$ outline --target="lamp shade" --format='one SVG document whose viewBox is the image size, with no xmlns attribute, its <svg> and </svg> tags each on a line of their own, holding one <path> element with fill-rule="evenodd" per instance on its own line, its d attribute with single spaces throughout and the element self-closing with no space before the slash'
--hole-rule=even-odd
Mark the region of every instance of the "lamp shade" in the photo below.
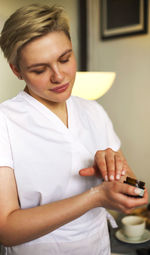
<svg viewBox="0 0 150 255">
<path fill-rule="evenodd" d="M 87 72 L 77 72 L 75 81 L 74 86 L 72 91 L 72 95 L 91 100 L 95 100 L 99 98 L 105 94 L 110 88 L 112 85 L 114 81 L 116 76 L 115 72 L 91 72 L 85 71 Z"/>
</svg>

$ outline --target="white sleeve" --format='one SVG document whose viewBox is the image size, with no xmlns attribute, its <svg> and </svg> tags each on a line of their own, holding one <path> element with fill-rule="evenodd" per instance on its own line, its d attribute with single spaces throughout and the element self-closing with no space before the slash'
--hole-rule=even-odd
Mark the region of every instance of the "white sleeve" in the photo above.
<svg viewBox="0 0 150 255">
<path fill-rule="evenodd" d="M 13 168 L 13 163 L 11 147 L 9 137 L 7 123 L 6 119 L 2 112 L 0 112 L 0 166 L 7 166 Z"/>
</svg>

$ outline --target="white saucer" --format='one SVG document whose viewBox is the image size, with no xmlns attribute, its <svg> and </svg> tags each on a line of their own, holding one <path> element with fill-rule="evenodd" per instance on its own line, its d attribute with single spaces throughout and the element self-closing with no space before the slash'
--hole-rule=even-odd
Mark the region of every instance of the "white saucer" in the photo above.
<svg viewBox="0 0 150 255">
<path fill-rule="evenodd" d="M 135 240 L 129 239 L 123 235 L 121 228 L 120 230 L 118 230 L 115 234 L 116 238 L 121 241 L 126 243 L 130 243 L 135 244 L 143 243 L 150 240 L 150 231 L 146 229 L 144 232 L 144 233 L 140 239 L 139 240 Z"/>
</svg>

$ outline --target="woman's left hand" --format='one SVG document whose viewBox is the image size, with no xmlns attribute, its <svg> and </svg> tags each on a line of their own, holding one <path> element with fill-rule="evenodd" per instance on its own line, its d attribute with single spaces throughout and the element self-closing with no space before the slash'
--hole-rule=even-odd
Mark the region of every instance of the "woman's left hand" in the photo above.
<svg viewBox="0 0 150 255">
<path fill-rule="evenodd" d="M 132 177 L 136 177 L 135 176 L 129 167 L 126 160 L 123 155 L 121 151 L 113 151 L 113 150 L 109 148 L 105 150 L 100 150 L 96 152 L 94 160 L 94 165 L 88 168 L 82 169 L 78 173 L 82 176 L 91 176 L 95 175 L 100 177 L 104 179 L 106 181 L 120 180 L 122 176 L 125 176 L 126 174 Z"/>
</svg>

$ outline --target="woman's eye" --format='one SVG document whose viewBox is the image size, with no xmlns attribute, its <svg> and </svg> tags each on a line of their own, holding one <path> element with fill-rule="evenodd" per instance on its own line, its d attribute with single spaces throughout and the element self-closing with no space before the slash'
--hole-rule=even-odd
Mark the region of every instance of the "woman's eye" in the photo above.
<svg viewBox="0 0 150 255">
<path fill-rule="evenodd" d="M 69 61 L 69 58 L 65 59 L 60 60 L 61 63 L 65 63 Z"/>
<path fill-rule="evenodd" d="M 33 70 L 35 71 L 31 71 L 37 74 L 40 74 L 44 72 L 44 70 Z"/>
</svg>

